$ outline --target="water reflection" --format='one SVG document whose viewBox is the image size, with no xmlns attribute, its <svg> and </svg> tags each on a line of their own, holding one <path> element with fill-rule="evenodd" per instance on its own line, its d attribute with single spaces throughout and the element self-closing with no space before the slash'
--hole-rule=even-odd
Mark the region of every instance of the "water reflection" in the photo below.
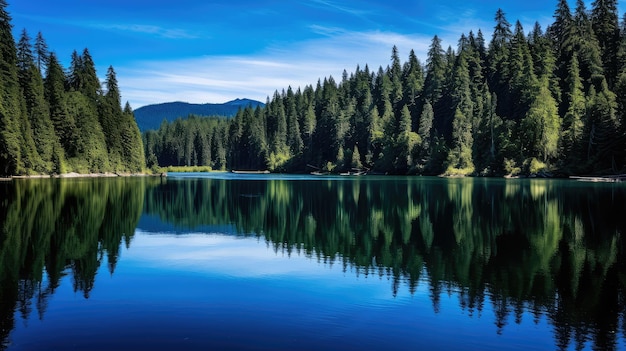
<svg viewBox="0 0 626 351">
<path fill-rule="evenodd" d="M 14 326 L 14 311 L 18 311 L 22 319 L 27 321 L 35 309 L 42 320 L 50 298 L 58 287 L 62 278 L 67 274 L 71 274 L 74 291 L 82 293 L 87 299 L 94 286 L 96 273 L 106 254 L 110 273 L 114 271 L 121 243 L 129 244 L 141 214 L 146 186 L 144 181 L 136 179 L 59 180 L 41 179 L 37 180 L 15 180 L 9 183 L 0 183 L 0 285 L 0 349 L 4 349 L 6 339 Z"/>
<path fill-rule="evenodd" d="M 428 281 L 434 311 L 438 310 L 441 295 L 451 291 L 458 293 L 460 308 L 471 314 L 482 311 L 487 300 L 494 305 L 496 332 L 502 332 L 511 316 L 519 324 L 525 311 L 531 312 L 537 321 L 544 315 L 553 323 L 557 348 L 564 349 L 573 346 L 581 350 L 589 340 L 597 349 L 616 349 L 619 333 L 626 335 L 624 319 L 626 276 L 625 245 L 621 235 L 625 228 L 626 189 L 620 186 L 573 183 L 568 181 L 387 178 L 381 179 L 363 178 L 352 181 L 250 181 L 242 182 L 214 179 L 171 180 L 148 192 L 145 211 L 184 228 L 206 225 L 234 225 L 239 233 L 253 234 L 266 239 L 277 251 L 310 255 L 330 264 L 338 262 L 360 274 L 391 277 L 393 295 L 404 285 L 413 293 L 421 281 Z"/>
<path fill-rule="evenodd" d="M 453 293 L 458 297 L 458 307 L 470 315 L 482 312 L 488 303 L 494 312 L 495 332 L 504 332 L 510 319 L 520 324 L 524 315 L 531 313 L 536 321 L 546 317 L 554 327 L 555 343 L 559 349 L 582 349 L 589 342 L 597 349 L 618 349 L 618 339 L 626 337 L 625 307 L 626 301 L 626 246 L 622 237 L 626 224 L 626 188 L 619 185 L 537 180 L 503 180 L 363 177 L 350 180 L 255 180 L 239 181 L 220 179 L 127 179 L 68 181 L 17 181 L 0 185 L 0 218 L 3 224 L 0 234 L 0 339 L 4 339 L 14 326 L 13 311 L 17 310 L 26 319 L 34 308 L 44 314 L 47 299 L 56 290 L 61 275 L 71 272 L 75 290 L 87 297 L 94 286 L 96 272 L 105 254 L 113 272 L 121 243 L 129 245 L 143 208 L 144 218 L 157 218 L 178 228 L 190 230 L 206 227 L 233 228 L 236 235 L 253 235 L 267 242 L 277 252 L 310 256 L 329 264 L 337 264 L 360 275 L 389 277 L 393 295 L 403 288 L 414 294 L 420 284 L 427 284 L 434 312 L 439 310 L 442 295 Z"/>
</svg>

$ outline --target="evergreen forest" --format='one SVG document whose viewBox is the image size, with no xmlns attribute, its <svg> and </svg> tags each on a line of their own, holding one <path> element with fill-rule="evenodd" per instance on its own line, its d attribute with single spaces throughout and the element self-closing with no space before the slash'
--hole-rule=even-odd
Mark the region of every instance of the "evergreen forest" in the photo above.
<svg viewBox="0 0 626 351">
<path fill-rule="evenodd" d="M 0 0 L 0 175 L 62 174 L 71 172 L 84 173 L 118 172 L 129 173 L 142 172 L 145 166 L 144 152 L 140 133 L 129 104 L 122 108 L 121 97 L 114 68 L 109 66 L 103 88 L 96 73 L 94 62 L 87 48 L 81 53 L 73 51 L 70 68 L 64 69 L 55 53 L 49 50 L 41 31 L 33 40 L 24 29 L 16 43 L 12 35 L 11 17 L 6 9 L 8 5 L 5 0 Z"/>
<path fill-rule="evenodd" d="M 232 121 L 193 118 L 163 123 L 159 129 L 143 133 L 148 166 L 209 166 L 215 169 L 262 170 L 299 173 L 313 171 L 342 172 L 358 169 L 394 174 L 432 174 L 489 176 L 516 175 L 564 176 L 574 174 L 612 174 L 626 171 L 626 13 L 620 24 L 616 0 L 595 0 L 589 9 L 582 0 L 572 10 L 566 0 L 558 0 L 553 23 L 544 29 L 538 24 L 526 31 L 519 21 L 511 25 L 502 9 L 497 11 L 491 41 L 480 30 L 461 35 L 456 47 L 444 48 L 438 35 L 432 39 L 425 63 L 420 62 L 413 50 L 402 63 L 397 47 L 392 47 L 390 65 L 372 71 L 367 65 L 349 73 L 345 71 L 339 81 L 331 76 L 303 88 L 276 91 L 263 107 L 241 109 Z"/>
</svg>

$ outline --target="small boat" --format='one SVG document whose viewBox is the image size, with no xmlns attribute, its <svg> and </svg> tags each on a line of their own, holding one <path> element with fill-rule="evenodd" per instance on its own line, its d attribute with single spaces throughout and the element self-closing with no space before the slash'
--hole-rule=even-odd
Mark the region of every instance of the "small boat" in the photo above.
<svg viewBox="0 0 626 351">
<path fill-rule="evenodd" d="M 312 172 L 310 172 L 310 174 L 316 176 L 320 176 L 329 175 L 329 173 L 328 172 L 314 171 Z"/>
<path fill-rule="evenodd" d="M 232 170 L 231 172 L 235 174 L 268 174 L 271 172 L 267 170 Z"/>
</svg>

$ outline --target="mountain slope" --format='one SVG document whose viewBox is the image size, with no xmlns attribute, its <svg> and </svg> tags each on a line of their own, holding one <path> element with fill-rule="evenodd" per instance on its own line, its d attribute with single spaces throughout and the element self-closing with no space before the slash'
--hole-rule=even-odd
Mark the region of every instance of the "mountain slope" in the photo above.
<svg viewBox="0 0 626 351">
<path fill-rule="evenodd" d="M 249 106 L 255 107 L 258 106 L 264 106 L 264 104 L 258 101 L 247 99 L 237 99 L 221 104 L 194 104 L 183 102 L 171 102 L 144 106 L 134 111 L 135 119 L 141 132 L 152 129 L 158 129 L 164 119 L 171 122 L 180 117 L 186 118 L 190 115 L 205 116 L 214 116 L 233 117 L 239 109 Z"/>
</svg>

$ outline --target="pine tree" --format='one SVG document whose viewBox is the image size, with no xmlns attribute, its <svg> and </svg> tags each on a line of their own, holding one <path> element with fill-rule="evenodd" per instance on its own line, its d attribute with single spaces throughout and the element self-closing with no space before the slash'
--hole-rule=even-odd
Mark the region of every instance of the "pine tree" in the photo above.
<svg viewBox="0 0 626 351">
<path fill-rule="evenodd" d="M 452 92 L 452 98 L 454 109 L 454 114 L 452 118 L 451 135 L 452 144 L 448 156 L 448 173 L 457 173 L 468 174 L 474 171 L 472 151 L 473 138 L 472 137 L 473 104 L 471 93 L 469 70 L 466 58 L 467 52 L 465 48 L 458 58 L 452 77 L 452 84 L 450 88 Z"/>
<path fill-rule="evenodd" d="M 508 69 L 510 73 L 509 80 L 509 93 L 507 96 L 509 99 L 508 105 L 510 108 L 504 110 L 506 115 L 515 120 L 520 120 L 528 110 L 535 91 L 533 90 L 537 85 L 537 79 L 534 68 L 533 62 L 528 43 L 525 37 L 521 23 L 517 21 L 513 37 L 510 42 Z"/>
<path fill-rule="evenodd" d="M 445 79 L 446 66 L 446 62 L 443 50 L 441 46 L 441 41 L 436 35 L 432 40 L 427 56 L 426 75 L 424 85 L 424 99 L 430 101 L 431 105 L 435 105 L 441 97 L 443 92 L 443 87 Z"/>
<path fill-rule="evenodd" d="M 86 97 L 79 92 L 74 91 L 66 93 L 65 104 L 68 115 L 72 117 L 75 121 L 76 129 L 76 137 L 73 143 L 75 149 L 74 158 L 70 160 L 76 171 L 82 173 L 96 173 L 109 171 L 110 167 L 107 148 L 104 134 L 98 118 L 97 112 L 92 106 L 92 102 Z"/>
<path fill-rule="evenodd" d="M 583 90 L 583 84 L 581 80 L 579 72 L 578 59 L 574 55 L 568 69 L 568 76 L 566 82 L 568 89 L 565 95 L 565 101 L 567 105 L 567 111 L 563 119 L 562 145 L 563 149 L 564 168 L 571 168 L 573 172 L 581 165 L 584 158 L 581 153 L 583 129 L 586 117 L 586 109 L 585 96 Z"/>
<path fill-rule="evenodd" d="M 298 155 L 302 152 L 303 148 L 303 141 L 301 137 L 300 129 L 298 121 L 298 113 L 296 107 L 295 95 L 291 87 L 289 85 L 285 99 L 285 110 L 287 122 L 287 144 L 289 147 L 292 155 Z"/>
<path fill-rule="evenodd" d="M 508 63 L 509 57 L 509 43 L 512 38 L 511 26 L 502 10 L 498 9 L 495 16 L 496 23 L 488 51 L 488 81 L 491 88 L 499 97 L 498 112 L 501 115 L 509 115 L 507 109 L 511 105 L 513 100 L 510 96 L 509 91 L 508 81 L 511 73 L 515 73 L 509 71 L 510 64 Z"/>
<path fill-rule="evenodd" d="M 39 72 L 43 75 L 43 70 L 47 68 L 48 57 L 49 53 L 47 44 L 41 32 L 38 32 L 37 36 L 35 40 L 34 48 L 35 60 Z"/>
<path fill-rule="evenodd" d="M 74 50 L 71 56 L 70 67 L 67 75 L 66 86 L 66 91 L 81 91 L 82 79 L 81 75 L 83 68 L 82 57 L 78 54 L 76 50 Z"/>
<path fill-rule="evenodd" d="M 20 104 L 17 98 L 17 69 L 16 62 L 17 58 L 15 45 L 11 31 L 12 27 L 10 23 L 11 19 L 9 14 L 6 9 L 8 5 L 5 0 L 0 0 L 0 169 L 0 174 L 8 175 L 21 173 L 25 171 L 22 150 L 22 142 L 20 118 Z"/>
<path fill-rule="evenodd" d="M 557 105 L 549 89 L 549 82 L 546 76 L 539 81 L 538 91 L 533 98 L 529 109 L 521 123 L 521 128 L 523 137 L 521 142 L 523 157 L 528 158 L 536 157 L 545 162 L 556 157 L 558 150 L 558 145 L 560 136 L 561 122 L 558 113 Z"/>
<path fill-rule="evenodd" d="M 530 49 L 533 60 L 534 72 L 538 78 L 547 77 L 550 85 L 550 90 L 557 103 L 561 103 L 561 89 L 559 79 L 557 75 L 558 70 L 556 57 L 553 48 L 553 44 L 547 36 L 543 34 L 540 24 L 537 21 L 529 38 L 530 42 Z"/>
<path fill-rule="evenodd" d="M 24 98 L 25 108 L 25 112 L 32 131 L 32 137 L 36 152 L 35 161 L 33 166 L 33 170 L 39 173 L 50 173 L 52 170 L 52 154 L 55 146 L 58 142 L 49 115 L 49 110 L 44 95 L 43 81 L 39 71 L 35 64 L 29 37 L 26 31 L 24 30 L 19 40 L 17 54 L 18 76 L 21 94 Z"/>
<path fill-rule="evenodd" d="M 394 160 L 393 163 L 395 173 L 402 174 L 407 174 L 414 165 L 414 161 L 417 157 L 418 147 L 421 141 L 419 135 L 411 130 L 412 120 L 408 107 L 406 105 L 402 108 L 400 120 L 398 122 L 398 127 L 393 142 L 393 151 L 392 151 Z"/>
<path fill-rule="evenodd" d="M 575 11 L 574 20 L 572 24 L 575 35 L 570 39 L 573 52 L 578 55 L 581 73 L 586 90 L 592 84 L 596 84 L 603 79 L 603 67 L 600 52 L 600 47 L 597 39 L 593 32 L 592 24 L 587 12 L 584 2 L 581 0 L 577 0 L 577 6 Z"/>
<path fill-rule="evenodd" d="M 616 172 L 616 158 L 622 151 L 619 144 L 621 140 L 617 136 L 619 129 L 617 118 L 617 104 L 615 94 L 609 90 L 606 81 L 602 80 L 597 90 L 595 86 L 591 86 L 588 96 L 587 105 L 587 114 L 584 137 L 587 142 L 587 159 L 592 166 L 594 171 L 599 172 Z"/>
<path fill-rule="evenodd" d="M 111 65 L 107 71 L 105 83 L 106 88 L 106 92 L 99 103 L 98 110 L 99 119 L 105 138 L 109 155 L 109 160 L 112 168 L 116 171 L 124 171 L 125 167 L 123 157 L 122 137 L 119 129 L 123 126 L 122 118 L 121 97 L 115 71 Z"/>
<path fill-rule="evenodd" d="M 80 92 L 94 102 L 97 101 L 99 95 L 101 95 L 101 85 L 96 72 L 95 64 L 87 48 L 86 47 L 83 51 L 81 58 L 82 64 L 80 75 L 81 79 Z"/>
<path fill-rule="evenodd" d="M 122 136 L 122 153 L 125 164 L 126 170 L 134 173 L 138 173 L 142 172 L 145 165 L 146 165 L 141 134 L 135 120 L 134 115 L 129 103 L 126 102 L 122 115 L 122 124 L 121 128 Z M 190 147 L 192 148 L 193 138 L 192 138 Z"/>
<path fill-rule="evenodd" d="M 68 113 L 67 109 L 64 83 L 65 85 L 65 77 L 62 66 L 53 52 L 48 56 L 47 73 L 44 84 L 45 91 L 45 96 L 49 106 L 50 112 L 50 118 L 54 127 L 55 132 L 65 153 L 68 158 L 76 156 L 77 151 L 76 146 L 76 124 L 73 116 Z"/>
<path fill-rule="evenodd" d="M 432 106 L 428 100 L 425 100 L 419 120 L 418 134 L 421 142 L 417 150 L 417 154 L 414 163 L 418 172 L 423 173 L 426 166 L 430 158 L 432 143 L 432 130 L 434 115 Z"/>
<path fill-rule="evenodd" d="M 398 49 L 394 44 L 392 51 L 392 64 L 389 70 L 389 73 L 391 85 L 391 94 L 390 98 L 393 106 L 397 109 L 399 108 L 398 104 L 402 102 L 403 96 L 402 71 L 401 62 L 399 56 Z"/>
<path fill-rule="evenodd" d="M 352 168 L 355 169 L 361 169 L 363 166 L 361 159 L 360 153 L 358 147 L 355 145 L 352 152 L 351 165 Z"/>
<path fill-rule="evenodd" d="M 405 65 L 403 71 L 403 80 L 402 85 L 404 89 L 403 95 L 404 99 L 404 103 L 410 107 L 416 106 L 417 101 L 421 94 L 424 86 L 424 72 L 421 64 L 416 55 L 414 50 L 410 50 L 409 59 Z"/>
<path fill-rule="evenodd" d="M 554 42 L 555 40 L 559 58 L 561 62 L 571 56 L 573 49 L 568 45 L 572 42 L 572 38 L 575 34 L 575 28 L 573 24 L 573 19 L 569 5 L 567 0 L 559 0 L 554 16 L 555 22 L 550 27 L 548 31 Z"/>
<path fill-rule="evenodd" d="M 604 71 L 607 81 L 609 89 L 613 88 L 615 79 L 619 70 L 620 63 L 616 61 L 618 51 L 620 42 L 620 37 L 619 22 L 617 8 L 617 0 L 595 0 L 592 4 L 591 20 L 593 31 L 598 41 L 600 52 L 602 58 Z"/>
</svg>

